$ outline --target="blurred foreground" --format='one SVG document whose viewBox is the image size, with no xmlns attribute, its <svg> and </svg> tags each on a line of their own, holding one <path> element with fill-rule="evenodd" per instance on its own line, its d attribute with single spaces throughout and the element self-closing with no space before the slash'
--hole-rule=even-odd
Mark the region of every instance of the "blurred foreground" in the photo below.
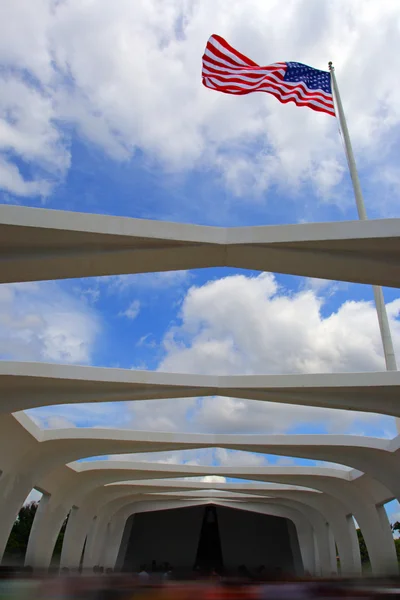
<svg viewBox="0 0 400 600">
<path fill-rule="evenodd" d="M 400 597 L 400 579 L 330 579 L 291 579 L 285 578 L 270 580 L 253 580 L 221 577 L 215 573 L 208 576 L 203 576 L 184 581 L 176 581 L 161 576 L 153 575 L 144 578 L 139 575 L 106 573 L 70 573 L 66 570 L 60 574 L 35 574 L 27 570 L 3 568 L 0 572 L 0 600 L 26 600 L 30 599 L 47 600 L 74 598 L 93 600 L 163 599 L 167 600 L 226 599 L 268 599 L 343 598 L 361 598 L 376 599 L 389 596 L 393 598 Z"/>
</svg>

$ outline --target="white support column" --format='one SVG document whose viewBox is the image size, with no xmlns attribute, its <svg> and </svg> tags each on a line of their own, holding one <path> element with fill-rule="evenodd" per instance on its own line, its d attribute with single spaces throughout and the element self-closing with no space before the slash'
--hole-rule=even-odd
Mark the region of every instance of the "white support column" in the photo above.
<svg viewBox="0 0 400 600">
<path fill-rule="evenodd" d="M 122 540 L 126 523 L 126 519 L 116 517 L 111 520 L 110 525 L 110 534 L 109 541 L 107 547 L 107 551 L 105 556 L 104 567 L 109 568 L 115 569 L 117 565 L 116 566 L 119 551 L 122 543 Z"/>
<path fill-rule="evenodd" d="M 280 499 L 275 502 L 280 505 L 292 507 L 302 513 L 310 523 L 314 531 L 315 543 L 315 563 L 317 574 L 326 576 L 332 574 L 330 551 L 328 532 L 326 519 L 322 516 L 321 512 L 314 508 L 298 501 L 282 499 Z"/>
<path fill-rule="evenodd" d="M 340 501 L 326 494 L 321 495 L 316 497 L 310 494 L 307 498 L 308 504 L 320 511 L 329 523 L 339 551 L 341 574 L 351 576 L 361 574 L 361 563 L 359 551 L 358 552 L 358 558 L 353 549 L 352 540 L 352 531 L 357 539 L 353 518 L 351 518 L 350 525 L 346 517 L 346 508 Z M 295 493 L 290 495 L 296 497 L 302 497 Z M 281 496 L 286 496 L 283 492 Z"/>
<path fill-rule="evenodd" d="M 25 566 L 34 566 L 35 562 L 35 554 L 36 550 L 40 543 L 41 529 L 43 525 L 44 516 L 46 512 L 51 496 L 49 494 L 43 493 L 42 497 L 39 502 L 38 508 L 35 515 L 30 532 L 28 544 L 25 557 Z"/>
<path fill-rule="evenodd" d="M 396 551 L 391 530 L 382 525 L 383 515 L 379 514 L 375 505 L 364 504 L 363 506 L 359 506 L 357 511 L 353 513 L 362 531 L 367 548 L 371 563 L 372 570 L 375 575 L 383 575 L 398 574 L 399 570 Z"/>
<path fill-rule="evenodd" d="M 332 527 L 329 523 L 326 524 L 327 528 L 330 551 L 330 556 L 331 574 L 333 575 L 337 575 L 338 571 L 337 556 L 336 544 L 333 532 Z"/>
<path fill-rule="evenodd" d="M 94 551 L 95 535 L 98 524 L 98 517 L 94 516 L 90 525 L 87 535 L 84 555 L 83 558 L 83 569 L 93 568 L 94 564 L 91 564 L 91 558 Z"/>
<path fill-rule="evenodd" d="M 40 521 L 32 532 L 29 537 L 26 556 L 26 563 L 36 569 L 48 569 L 50 565 L 55 544 L 62 525 L 68 513 L 67 509 L 63 506 L 51 506 L 52 500 L 50 499 L 41 516 Z"/>
<path fill-rule="evenodd" d="M 134 519 L 132 516 L 134 513 L 133 507 L 131 510 L 131 515 L 123 514 L 115 514 L 113 518 L 122 519 L 121 532 L 121 540 L 118 548 L 114 548 L 115 558 L 116 556 L 115 564 L 115 568 L 120 571 L 123 569 L 128 545 L 132 531 Z"/>
<path fill-rule="evenodd" d="M 19 511 L 28 495 L 32 489 L 32 480 L 24 478 L 18 474 L 12 475 L 10 474 L 5 476 L 2 482 L 0 508 L 1 517 L 0 522 L 0 562 L 1 562 L 11 531 Z"/>
<path fill-rule="evenodd" d="M 84 568 L 92 568 L 96 565 L 102 566 L 102 556 L 103 548 L 105 544 L 105 539 L 106 535 L 107 527 L 109 520 L 107 516 L 101 515 L 99 514 L 97 518 L 96 526 L 93 533 L 93 540 L 92 549 L 90 554 L 84 562 Z"/>
<path fill-rule="evenodd" d="M 297 485 L 305 485 L 322 491 L 338 500 L 347 508 L 346 513 L 354 516 L 363 533 L 370 557 L 372 570 L 375 575 L 397 574 L 399 570 L 393 538 L 381 524 L 381 519 L 378 515 L 374 501 L 373 494 L 366 489 L 362 490 L 349 481 L 328 477 L 323 478 L 294 476 L 284 477 L 277 476 L 273 480 L 282 483 L 291 483 Z"/>
<path fill-rule="evenodd" d="M 106 522 L 105 527 L 103 538 L 101 543 L 99 546 L 100 553 L 99 554 L 99 562 L 100 566 L 104 567 L 105 565 L 106 557 L 107 553 L 107 549 L 109 542 L 111 533 L 110 526 L 110 521 Z"/>
<path fill-rule="evenodd" d="M 362 567 L 360 550 L 358 538 L 355 524 L 353 516 L 350 513 L 346 518 L 346 523 L 350 538 L 349 550 L 350 550 L 352 557 L 354 562 L 360 565 L 359 572 L 360 576 L 362 573 Z"/>
<path fill-rule="evenodd" d="M 77 557 L 78 548 L 82 533 L 80 527 L 81 516 L 79 507 L 72 506 L 69 516 L 64 536 L 60 560 L 60 567 L 74 568 L 74 567 L 79 566 L 80 554 Z"/>
</svg>

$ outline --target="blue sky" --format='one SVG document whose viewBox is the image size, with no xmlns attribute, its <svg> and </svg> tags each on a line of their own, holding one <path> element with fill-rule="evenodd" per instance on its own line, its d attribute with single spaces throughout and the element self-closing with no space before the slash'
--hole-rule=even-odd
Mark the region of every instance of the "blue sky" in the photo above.
<svg viewBox="0 0 400 600">
<path fill-rule="evenodd" d="M 105 0 L 82 5 L 76 0 L 59 3 L 41 0 L 34 10 L 29 2 L 22 0 L 6 5 L 3 23 L 13 23 L 0 37 L 0 202 L 26 206 L 223 226 L 257 225 L 356 219 L 357 215 L 337 124 L 334 118 L 280 103 L 265 94 L 233 99 L 201 88 L 200 61 L 207 37 L 215 31 L 257 61 L 296 60 L 321 68 L 334 59 L 355 149 L 368 212 L 371 218 L 398 217 L 398 170 L 400 85 L 391 76 L 399 40 L 390 23 L 400 17 L 399 3 L 388 0 L 377 5 L 368 0 L 351 9 L 345 0 L 321 4 L 320 0 L 296 0 L 279 9 L 272 3 L 252 0 L 245 9 L 239 1 L 216 1 L 212 11 L 204 3 L 150 0 L 142 6 L 123 0 L 114 8 Z M 371 287 L 228 269 L 206 269 L 198 271 L 86 279 L 0 287 L 0 352 L 2 358 L 191 372 L 245 373 L 382 370 L 384 365 Z M 145 429 L 229 432 L 346 433 L 392 437 L 397 433 L 392 418 L 216 398 L 55 407 L 30 412 L 44 426 L 113 426 Z M 275 463 L 277 458 L 210 452 L 179 456 L 176 460 L 216 464 Z M 400 351 L 399 291 L 384 289 L 395 346 Z M 373 89 L 366 79 L 365 63 L 376 79 Z M 310 42 L 309 30 L 316 18 L 321 25 Z"/>
</svg>

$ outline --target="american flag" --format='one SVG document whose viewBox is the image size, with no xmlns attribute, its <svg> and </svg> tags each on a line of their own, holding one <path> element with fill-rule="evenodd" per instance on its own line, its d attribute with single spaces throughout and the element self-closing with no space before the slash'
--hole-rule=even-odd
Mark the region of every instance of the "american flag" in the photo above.
<svg viewBox="0 0 400 600">
<path fill-rule="evenodd" d="M 203 57 L 202 76 L 203 83 L 206 87 L 229 94 L 242 95 L 254 92 L 264 92 L 272 94 L 282 103 L 293 102 L 298 106 L 306 106 L 314 110 L 327 113 L 335 117 L 335 112 L 329 72 L 319 70 L 297 62 L 279 62 L 266 66 L 260 66 L 233 48 L 221 37 L 213 34 L 208 41 Z"/>
</svg>

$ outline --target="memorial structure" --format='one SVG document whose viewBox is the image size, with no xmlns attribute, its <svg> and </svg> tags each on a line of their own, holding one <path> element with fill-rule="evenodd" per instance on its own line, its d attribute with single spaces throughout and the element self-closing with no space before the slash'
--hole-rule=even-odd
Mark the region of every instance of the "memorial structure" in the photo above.
<svg viewBox="0 0 400 600">
<path fill-rule="evenodd" d="M 61 566 L 70 568 L 98 566 L 120 568 L 152 559 L 161 560 L 160 546 L 167 536 L 154 536 L 154 542 L 139 555 L 134 541 L 158 519 L 159 529 L 167 528 L 164 513 L 181 533 L 169 544 L 179 566 L 190 567 L 190 563 L 213 561 L 229 567 L 242 560 L 232 541 L 232 532 L 237 525 L 237 540 L 252 526 L 265 533 L 265 545 L 261 536 L 251 547 L 255 562 L 273 561 L 267 530 L 282 542 L 275 554 L 273 566 L 325 576 L 337 571 L 337 551 L 342 574 L 360 574 L 361 564 L 354 518 L 363 532 L 374 574 L 396 573 L 399 566 L 384 503 L 400 496 L 400 436 L 391 440 L 343 435 L 232 435 L 160 433 L 88 428 L 40 430 L 23 411 L 29 408 L 67 403 L 127 401 L 206 396 L 222 396 L 378 413 L 400 418 L 400 372 L 209 376 L 5 361 L 0 364 L 0 552 L 3 553 L 17 513 L 33 486 L 43 493 L 31 532 L 25 562 L 34 568 L 48 568 L 61 525 L 69 513 L 61 557 Z M 219 228 L 8 206 L 0 206 L 0 283 L 226 266 L 394 287 L 400 287 L 400 219 L 233 228 Z M 216 447 L 336 462 L 349 469 L 292 466 L 250 467 L 206 467 L 138 462 L 98 461 L 76 462 L 83 458 L 105 455 Z M 204 475 L 218 475 L 241 480 L 237 483 L 191 481 Z M 183 524 L 191 513 L 193 527 L 183 539 Z M 203 550 L 214 535 L 213 556 Z"/>
</svg>

